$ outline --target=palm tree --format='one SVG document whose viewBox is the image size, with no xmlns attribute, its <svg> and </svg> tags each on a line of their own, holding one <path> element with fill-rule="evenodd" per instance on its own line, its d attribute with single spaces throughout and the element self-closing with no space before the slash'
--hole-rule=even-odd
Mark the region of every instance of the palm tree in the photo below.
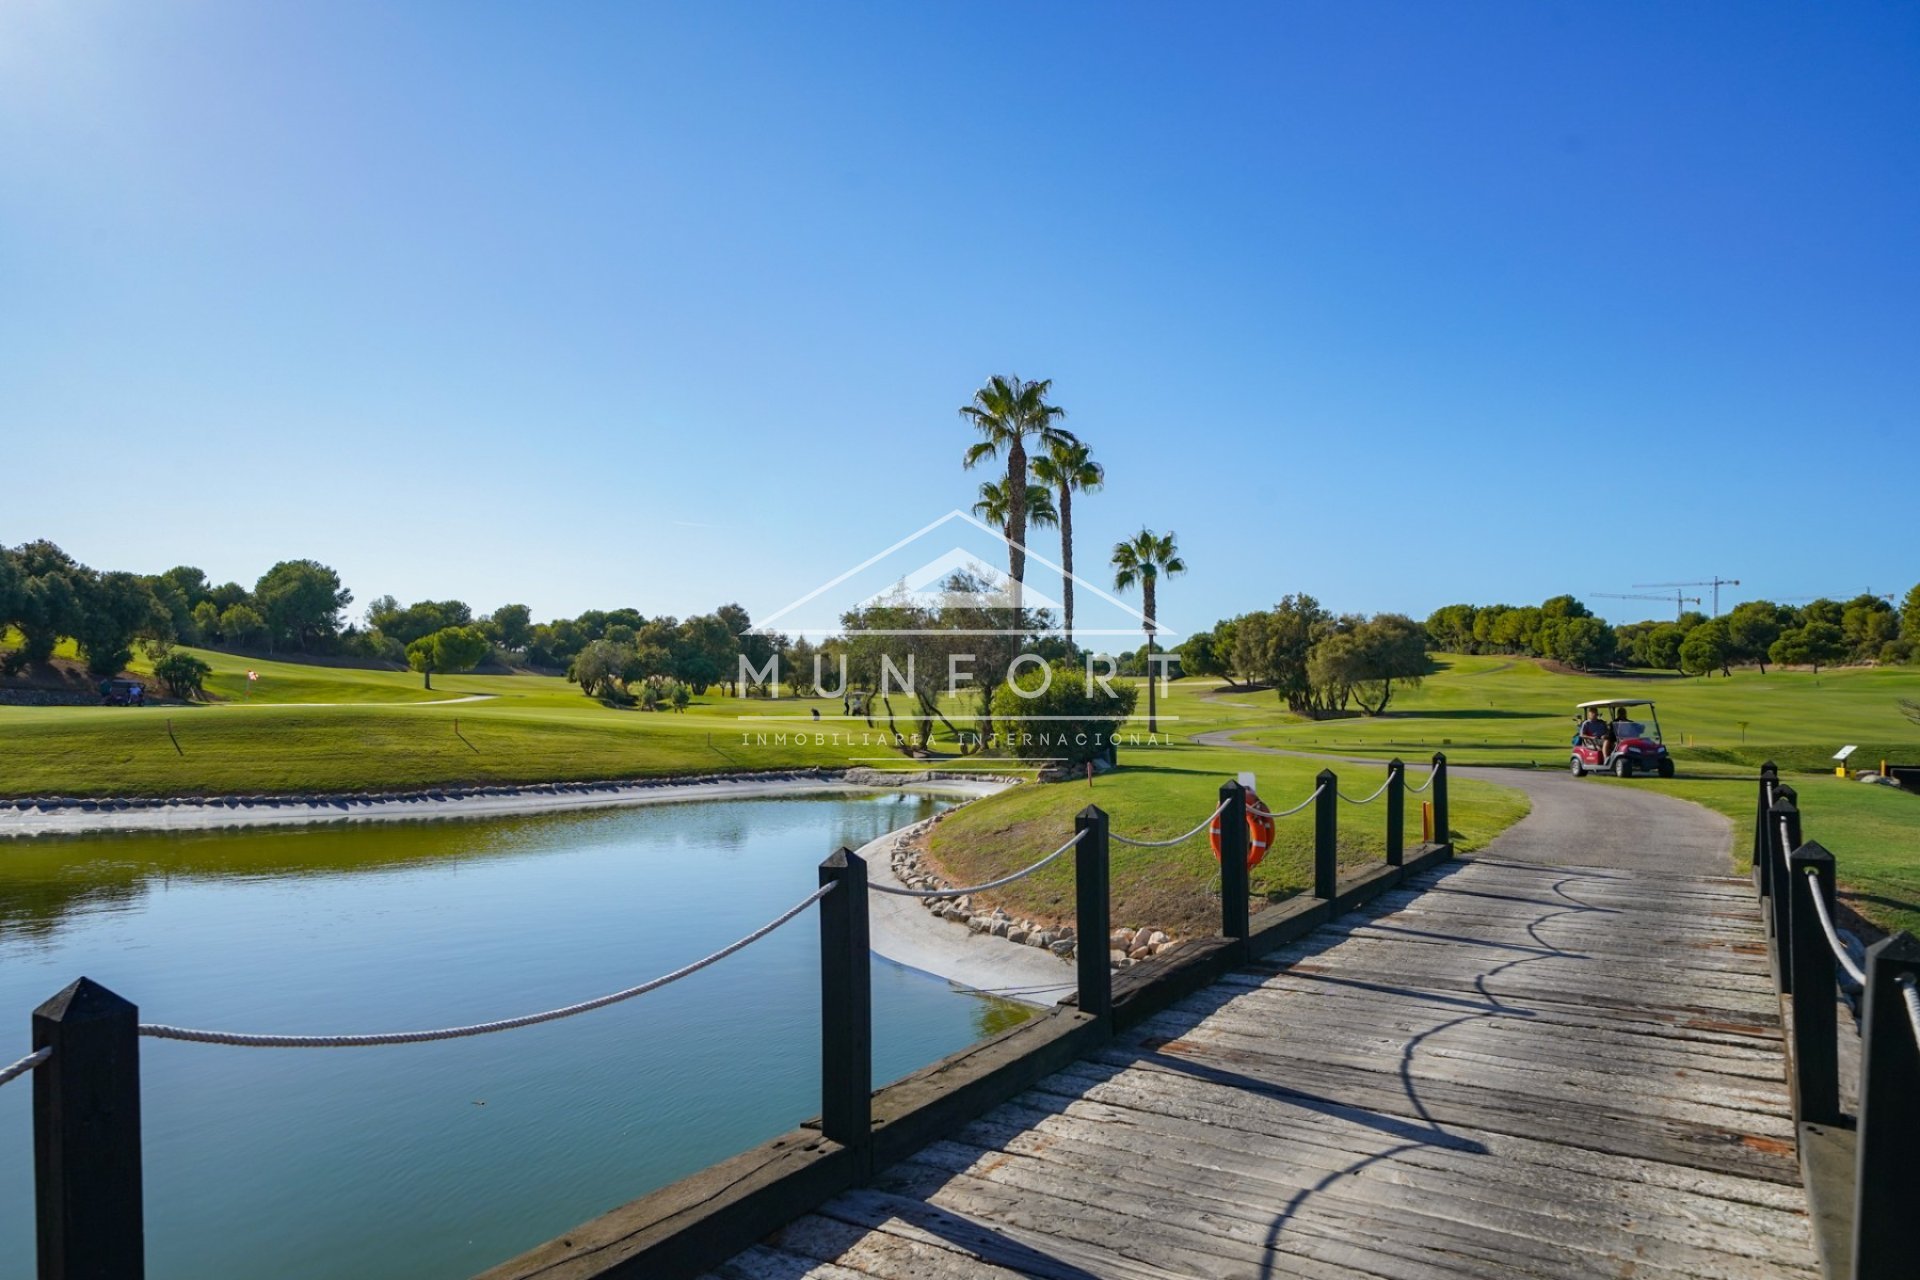
<svg viewBox="0 0 1920 1280">
<path fill-rule="evenodd" d="M 1070 654 L 1073 650 L 1074 587 L 1071 494 L 1076 491 L 1091 492 L 1104 487 L 1104 468 L 1091 459 L 1089 446 L 1085 442 L 1061 440 L 1050 443 L 1048 451 L 1032 459 L 1031 470 L 1035 479 L 1054 488 L 1058 494 L 1057 514 L 1062 543 L 1063 593 L 1062 599 L 1065 637 Z"/>
<path fill-rule="evenodd" d="M 980 487 L 980 500 L 973 505 L 973 513 L 984 521 L 1006 532 L 1009 522 L 1010 513 L 1006 482 L 999 480 L 983 482 Z M 1029 525 L 1037 527 L 1056 527 L 1059 522 L 1051 492 L 1042 485 L 1029 483 L 1026 487 L 1025 499 L 1026 517 Z"/>
<path fill-rule="evenodd" d="M 1185 573 L 1186 567 L 1178 552 L 1174 534 L 1157 535 L 1143 527 L 1140 533 L 1114 547 L 1111 560 L 1115 573 L 1114 583 L 1117 590 L 1126 591 L 1138 583 L 1143 593 L 1144 630 L 1146 638 L 1150 733 L 1157 732 L 1157 704 L 1152 665 L 1154 638 L 1157 630 L 1156 613 L 1156 591 L 1158 579 L 1163 575 L 1170 577 Z"/>
<path fill-rule="evenodd" d="M 1009 543 L 1009 567 L 1012 580 L 1012 603 L 1018 617 L 1024 580 L 1027 515 L 1028 439 L 1047 449 L 1056 441 L 1073 441 L 1074 437 L 1056 424 L 1066 411 L 1046 402 L 1052 380 L 1024 381 L 1016 375 L 994 375 L 976 392 L 971 403 L 961 407 L 960 414 L 980 432 L 982 439 L 967 450 L 963 462 L 969 470 L 985 460 L 996 460 L 1005 455 L 1009 499 L 1004 531 Z"/>
</svg>

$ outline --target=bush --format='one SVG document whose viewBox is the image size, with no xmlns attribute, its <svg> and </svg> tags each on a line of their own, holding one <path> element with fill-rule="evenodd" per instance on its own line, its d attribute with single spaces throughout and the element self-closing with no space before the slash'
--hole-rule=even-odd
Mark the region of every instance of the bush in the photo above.
<svg viewBox="0 0 1920 1280">
<path fill-rule="evenodd" d="M 996 690 L 991 705 L 1000 746 L 1022 759 L 1044 758 L 1077 763 L 1104 757 L 1137 702 L 1137 689 L 1130 685 L 1103 689 L 1097 680 L 1090 688 L 1081 669 L 1070 667 L 1037 667 L 1025 663 L 1015 681 Z"/>
<path fill-rule="evenodd" d="M 191 654 L 175 650 L 167 654 L 154 664 L 154 677 L 176 697 L 189 700 L 205 697 L 204 680 L 212 672 L 209 665 Z"/>
</svg>

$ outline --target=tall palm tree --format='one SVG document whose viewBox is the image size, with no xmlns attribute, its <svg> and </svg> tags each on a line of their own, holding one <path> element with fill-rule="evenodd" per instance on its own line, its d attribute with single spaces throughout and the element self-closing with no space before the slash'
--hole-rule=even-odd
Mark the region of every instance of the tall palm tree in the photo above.
<svg viewBox="0 0 1920 1280">
<path fill-rule="evenodd" d="M 984 521 L 1005 531 L 1009 523 L 1010 507 L 1006 483 L 1001 480 L 982 482 L 980 489 L 980 499 L 972 507 L 973 513 Z M 1051 492 L 1044 485 L 1030 483 L 1026 485 L 1025 500 L 1026 518 L 1031 527 L 1056 527 L 1059 519 Z"/>
<path fill-rule="evenodd" d="M 977 429 L 983 438 L 967 450 L 963 462 L 969 470 L 984 461 L 1005 458 L 1009 497 L 1005 534 L 1009 542 L 1009 568 L 1012 581 L 1012 603 L 1016 613 L 1020 609 L 1026 561 L 1028 450 L 1029 438 L 1044 450 L 1057 440 L 1072 441 L 1074 436 L 1056 425 L 1066 411 L 1047 402 L 1052 380 L 1024 381 L 1016 375 L 993 375 L 974 395 L 972 402 L 960 408 L 959 413 Z"/>
<path fill-rule="evenodd" d="M 1157 732 L 1157 703 L 1152 661 L 1157 624 L 1156 617 L 1156 588 L 1160 576 L 1174 577 L 1185 572 L 1186 567 L 1178 552 L 1174 532 L 1159 536 L 1144 527 L 1138 534 L 1114 547 L 1111 560 L 1115 573 L 1114 582 L 1117 590 L 1127 590 L 1138 584 L 1142 591 L 1147 657 L 1147 680 L 1149 695 L 1149 732 Z"/>
<path fill-rule="evenodd" d="M 1062 599 L 1065 637 L 1070 654 L 1073 649 L 1074 596 L 1072 518 L 1071 494 L 1076 491 L 1091 492 L 1104 487 L 1104 468 L 1090 458 L 1090 447 L 1084 441 L 1052 441 L 1046 451 L 1032 459 L 1031 468 L 1034 479 L 1058 491 L 1057 515 L 1062 544 L 1063 592 Z"/>
</svg>

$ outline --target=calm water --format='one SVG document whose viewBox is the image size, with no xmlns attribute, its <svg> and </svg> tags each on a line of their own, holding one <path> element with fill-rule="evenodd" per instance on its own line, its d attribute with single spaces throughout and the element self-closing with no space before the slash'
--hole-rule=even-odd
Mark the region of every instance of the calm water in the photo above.
<svg viewBox="0 0 1920 1280">
<path fill-rule="evenodd" d="M 137 1002 L 146 1021 L 261 1032 L 358 1032 L 456 1025 L 568 1003 L 666 972 L 753 929 L 813 889 L 823 856 L 937 812 L 944 800 L 901 796 L 755 800 L 489 821 L 0 844 L 0 1061 L 27 1052 L 30 1009 L 82 973 Z M 142 1042 L 149 1274 L 157 1280 L 251 1277 L 465 1277 L 598 1213 L 787 1129 L 818 1110 L 817 918 L 810 912 L 741 954 L 657 993 L 555 1024 L 431 1045 L 341 1050 L 269 1050 Z M 875 958 L 876 1080 L 894 1079 L 1023 1016 Z M 30 1085 L 0 1088 L 0 1278 L 32 1275 Z"/>
</svg>

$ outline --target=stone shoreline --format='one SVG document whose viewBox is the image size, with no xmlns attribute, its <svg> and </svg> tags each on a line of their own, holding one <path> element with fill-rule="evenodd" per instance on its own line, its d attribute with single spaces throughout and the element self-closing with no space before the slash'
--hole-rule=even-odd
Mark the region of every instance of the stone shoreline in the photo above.
<svg viewBox="0 0 1920 1280">
<path fill-rule="evenodd" d="M 974 798 L 1003 788 L 1018 780 L 1009 776 L 942 771 L 812 770 L 665 777 L 614 781 L 427 788 L 401 792 L 376 792 L 202 795 L 164 798 L 81 798 L 50 796 L 0 800 L 0 838 L 119 832 L 198 831 L 264 826 L 373 821 L 485 818 L 708 799 L 909 789 Z"/>
</svg>

